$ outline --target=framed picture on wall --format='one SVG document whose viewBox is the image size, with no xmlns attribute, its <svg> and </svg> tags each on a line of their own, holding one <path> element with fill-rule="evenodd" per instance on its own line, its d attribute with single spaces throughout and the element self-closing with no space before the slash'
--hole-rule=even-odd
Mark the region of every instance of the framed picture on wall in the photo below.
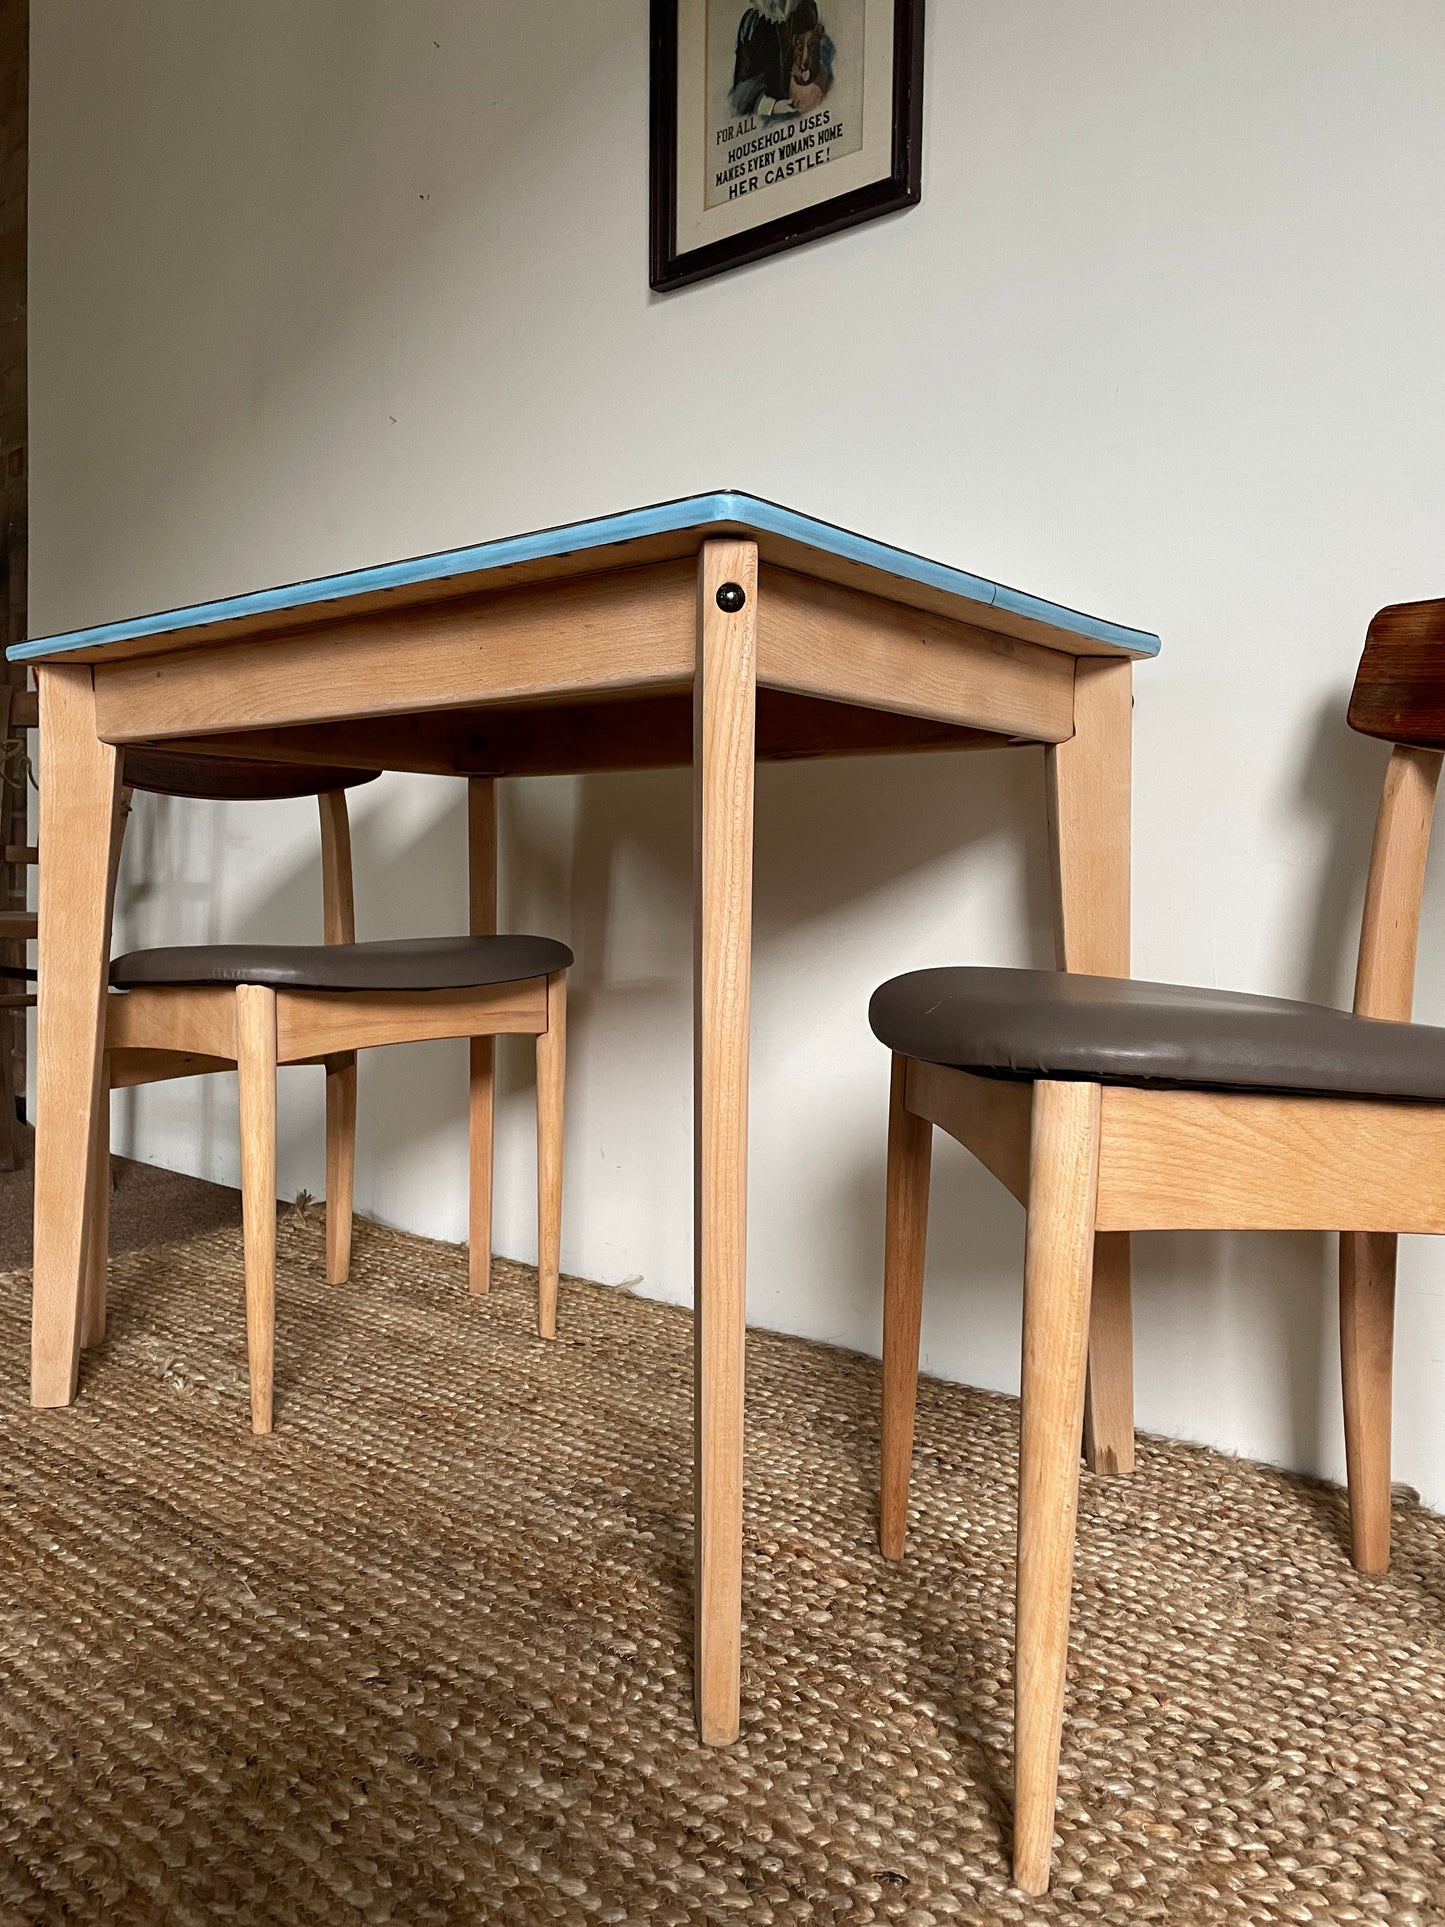
<svg viewBox="0 0 1445 1927">
<path fill-rule="evenodd" d="M 672 289 L 911 204 L 920 199 L 924 0 L 651 0 L 651 286 Z"/>
</svg>

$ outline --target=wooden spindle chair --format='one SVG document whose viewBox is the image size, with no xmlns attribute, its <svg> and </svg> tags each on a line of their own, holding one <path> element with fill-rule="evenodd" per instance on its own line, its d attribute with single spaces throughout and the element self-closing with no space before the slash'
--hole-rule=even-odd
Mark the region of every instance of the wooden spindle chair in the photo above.
<svg viewBox="0 0 1445 1927">
<path fill-rule="evenodd" d="M 445 1037 L 469 1038 L 470 1290 L 485 1293 L 490 1280 L 495 1035 L 515 1032 L 536 1037 L 538 1149 L 539 1333 L 554 1336 L 559 1272 L 567 972 L 572 952 L 550 938 L 496 934 L 496 817 L 493 779 L 469 778 L 469 936 L 356 943 L 347 789 L 372 780 L 377 772 L 270 764 L 154 749 L 126 749 L 123 774 L 125 788 L 215 801 L 316 797 L 320 813 L 324 944 L 311 945 L 227 944 L 140 950 L 114 960 L 105 1016 L 104 1091 L 235 1068 L 239 1075 L 247 1324 L 253 1430 L 267 1433 L 272 1423 L 276 1183 L 275 1076 L 279 1064 L 324 1065 L 326 1080 L 326 1271 L 332 1284 L 350 1277 L 358 1049 Z M 99 1103 L 90 1178 L 82 1344 L 97 1343 L 105 1331 L 109 1192 L 109 1098 Z M 112 857 L 112 890 L 127 812 L 122 809 Z"/>
<path fill-rule="evenodd" d="M 893 1053 L 887 1181 L 880 1542 L 886 1557 L 903 1556 L 913 1438 L 932 1127 L 961 1141 L 1024 1205 L 1028 1214 L 1024 1282 L 1015 1654 L 1015 1882 L 1029 1894 L 1047 1889 L 1055 1818 L 1095 1236 L 1136 1230 L 1321 1229 L 1340 1231 L 1340 1316 L 1352 1561 L 1363 1573 L 1389 1564 L 1392 1346 L 1397 1234 L 1445 1232 L 1445 1028 L 1410 1023 L 1425 859 L 1445 740 L 1445 599 L 1384 608 L 1370 625 L 1347 716 L 1354 729 L 1392 742 L 1367 882 L 1353 1013 L 1265 996 L 1041 971 L 953 968 L 916 971 L 881 986 L 869 1008 L 873 1031 Z"/>
</svg>

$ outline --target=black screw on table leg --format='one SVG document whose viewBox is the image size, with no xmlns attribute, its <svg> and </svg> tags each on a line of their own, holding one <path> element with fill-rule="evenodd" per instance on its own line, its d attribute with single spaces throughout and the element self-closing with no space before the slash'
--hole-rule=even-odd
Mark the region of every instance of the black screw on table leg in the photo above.
<svg viewBox="0 0 1445 1927">
<path fill-rule="evenodd" d="M 716 592 L 716 601 L 719 608 L 726 613 L 736 613 L 742 610 L 746 603 L 746 592 L 740 584 L 730 581 L 721 585 Z"/>
</svg>

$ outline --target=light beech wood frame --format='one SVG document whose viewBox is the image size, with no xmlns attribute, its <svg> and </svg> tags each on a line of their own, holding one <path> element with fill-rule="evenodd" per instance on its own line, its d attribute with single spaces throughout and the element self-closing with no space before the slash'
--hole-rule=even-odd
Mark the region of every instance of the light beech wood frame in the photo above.
<svg viewBox="0 0 1445 1927">
<path fill-rule="evenodd" d="M 917 1383 L 930 1144 L 935 1125 L 969 1149 L 1028 1210 L 1022 1383 L 1016 1672 L 1014 1881 L 1029 1894 L 1048 1887 L 1059 1756 L 1079 1459 L 1087 1345 L 1090 1377 L 1101 1340 L 1098 1288 L 1105 1282 L 1109 1320 L 1126 1320 L 1128 1281 L 1108 1274 L 1127 1259 L 1127 1232 L 1142 1229 L 1315 1229 L 1341 1232 L 1340 1314 L 1352 1560 L 1360 1571 L 1381 1572 L 1389 1564 L 1392 1340 L 1397 1234 L 1445 1232 L 1445 1104 L 991 1078 L 894 1055 L 889 1116 L 879 1545 L 889 1559 L 903 1556 Z M 1407 1022 L 1410 1017 L 1422 888 L 1441 753 L 1397 746 L 1387 769 L 1367 884 L 1355 999 L 1358 1014 Z M 1110 1368 L 1129 1344 L 1126 1323 L 1103 1337 Z M 1119 1439 L 1125 1413 L 1105 1413 L 1095 1421 Z"/>
<path fill-rule="evenodd" d="M 448 1037 L 470 1040 L 470 1276 L 485 1281 L 490 1269 L 492 1166 L 491 1055 L 497 1034 L 533 1035 L 537 1041 L 538 1139 L 539 1335 L 555 1336 L 559 1272 L 565 1068 L 566 971 L 513 983 L 425 992 L 330 990 L 277 991 L 259 986 L 140 986 L 105 998 L 102 1090 L 236 1068 L 239 1074 L 243 1211 L 252 1425 L 257 1434 L 271 1430 L 274 1341 L 275 1195 L 275 1072 L 280 1065 L 323 1065 L 326 1076 L 326 1262 L 328 1283 L 344 1283 L 350 1275 L 358 1050 Z M 103 1100 L 96 1109 L 81 1337 L 82 1348 L 104 1337 L 109 1176 L 109 1106 Z M 348 808 L 344 789 L 320 794 L 324 933 L 327 944 L 355 942 L 354 897 Z M 490 782 L 472 783 L 469 797 L 471 921 L 474 935 L 495 930 L 495 809 Z M 115 835 L 111 887 L 121 844 Z M 479 1102 L 478 1059 L 486 1068 Z"/>
<path fill-rule="evenodd" d="M 52 896 L 67 892 L 69 908 L 39 934 L 41 1032 L 54 1046 L 36 1061 L 36 1112 L 49 1184 L 37 1193 L 32 1401 L 65 1405 L 76 1393 L 85 1205 L 73 1175 L 87 1165 L 100 1072 L 100 1008 L 108 912 L 88 847 L 109 821 L 106 785 L 115 743 L 161 743 L 269 760 L 448 773 L 476 778 L 693 766 L 696 810 L 694 1027 L 697 1065 L 695 1457 L 700 1510 L 695 1542 L 698 1722 L 711 1741 L 738 1731 L 743 1467 L 743 1314 L 746 1268 L 746 1021 L 751 939 L 748 909 L 754 761 L 1016 745 L 1052 762 L 1058 912 L 1074 969 L 1095 945 L 1128 965 L 1127 900 L 1130 640 L 1104 638 L 1087 619 L 1048 620 L 1005 591 L 984 601 L 898 570 L 734 527 L 629 537 L 601 551 L 568 549 L 460 584 L 391 588 L 178 624 L 163 633 L 121 634 L 36 663 L 43 707 L 48 683 L 71 679 L 72 727 L 48 738 L 40 775 Z M 148 1054 L 156 1078 L 207 1068 L 212 1052 L 176 1049 Z M 486 1139 L 490 1091 L 474 1059 L 470 1107 L 476 1160 Z M 110 1051 L 110 1081 L 119 1087 L 146 1074 L 136 1050 Z M 755 585 L 743 609 L 723 610 L 716 592 L 730 580 Z M 490 914 L 486 888 L 473 901 L 474 918 Z M 471 1284 L 486 1283 L 474 1254 Z M 482 814 L 477 852 L 491 833 Z"/>
</svg>

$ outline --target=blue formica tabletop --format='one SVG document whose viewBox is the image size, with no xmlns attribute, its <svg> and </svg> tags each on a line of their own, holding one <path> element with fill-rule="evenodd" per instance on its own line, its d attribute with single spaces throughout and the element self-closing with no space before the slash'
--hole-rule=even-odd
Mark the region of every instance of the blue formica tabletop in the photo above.
<svg viewBox="0 0 1445 1927">
<path fill-rule="evenodd" d="M 1161 645 L 1154 634 L 1099 619 L 740 492 L 720 491 L 475 545 L 24 641 L 6 651 L 12 661 L 42 660 L 83 651 L 83 659 L 172 648 L 344 617 L 352 613 L 433 601 L 685 556 L 714 535 L 753 537 L 763 560 L 1007 634 L 1041 641 L 1077 654 L 1155 655 Z"/>
</svg>

